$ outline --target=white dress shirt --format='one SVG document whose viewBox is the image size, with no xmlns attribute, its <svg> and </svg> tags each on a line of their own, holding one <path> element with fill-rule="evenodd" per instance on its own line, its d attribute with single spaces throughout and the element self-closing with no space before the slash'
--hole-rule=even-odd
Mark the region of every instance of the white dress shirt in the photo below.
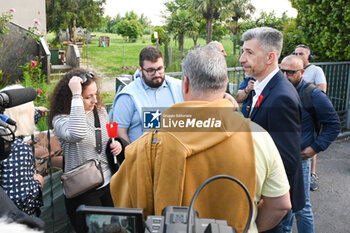
<svg viewBox="0 0 350 233">
<path fill-rule="evenodd" d="M 258 98 L 264 89 L 265 87 L 276 73 L 280 70 L 279 69 L 278 67 L 270 73 L 266 78 L 264 78 L 262 82 L 259 82 L 257 78 L 257 80 L 254 85 L 255 96 L 254 94 L 253 98 L 252 105 L 250 112 L 250 114 L 251 114 L 254 107 L 257 102 Z"/>
</svg>

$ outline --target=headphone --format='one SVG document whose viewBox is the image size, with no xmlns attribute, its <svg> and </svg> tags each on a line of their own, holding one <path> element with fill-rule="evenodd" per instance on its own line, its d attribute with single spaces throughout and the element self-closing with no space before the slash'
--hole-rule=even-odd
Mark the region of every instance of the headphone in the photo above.
<svg viewBox="0 0 350 233">
<path fill-rule="evenodd" d="M 313 58 L 312 51 L 309 46 L 302 44 L 300 44 L 295 47 L 297 48 L 304 48 L 308 50 L 309 52 L 308 60 L 311 60 Z M 291 54 L 296 55 L 295 51 Z"/>
</svg>

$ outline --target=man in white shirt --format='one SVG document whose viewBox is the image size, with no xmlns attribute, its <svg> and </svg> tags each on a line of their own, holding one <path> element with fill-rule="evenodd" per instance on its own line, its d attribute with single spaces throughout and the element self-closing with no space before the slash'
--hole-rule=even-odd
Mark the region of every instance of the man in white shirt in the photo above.
<svg viewBox="0 0 350 233">
<path fill-rule="evenodd" d="M 303 208 L 305 204 L 304 186 L 301 166 L 300 145 L 294 142 L 300 142 L 301 126 L 301 106 L 299 97 L 293 85 L 287 80 L 279 69 L 278 65 L 278 61 L 283 45 L 283 34 L 276 29 L 265 27 L 249 29 L 242 35 L 243 45 L 243 52 L 239 60 L 245 71 L 245 75 L 256 79 L 254 87 L 255 94 L 250 112 L 250 118 L 269 132 L 277 147 L 282 158 L 290 186 L 291 197 L 293 212 Z M 282 232 L 282 225 L 281 223 L 268 232 Z"/>
</svg>

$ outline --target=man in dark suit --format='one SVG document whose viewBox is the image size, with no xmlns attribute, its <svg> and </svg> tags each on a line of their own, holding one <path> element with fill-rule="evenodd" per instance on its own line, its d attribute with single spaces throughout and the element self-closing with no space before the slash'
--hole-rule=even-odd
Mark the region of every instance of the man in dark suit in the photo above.
<svg viewBox="0 0 350 233">
<path fill-rule="evenodd" d="M 255 93 L 249 115 L 252 120 L 269 132 L 275 143 L 281 155 L 289 182 L 291 197 L 293 211 L 301 210 L 305 204 L 304 188 L 302 175 L 301 162 L 300 140 L 301 132 L 301 105 L 300 100 L 296 91 L 292 84 L 287 80 L 279 69 L 278 64 L 278 60 L 281 53 L 283 42 L 283 37 L 282 33 L 275 29 L 263 27 L 248 30 L 242 36 L 242 40 L 244 41 L 243 52 L 240 58 L 240 62 L 243 66 L 245 71 L 245 75 L 256 78 L 254 89 Z M 268 232 L 282 232 L 282 225 L 280 224 Z"/>
</svg>

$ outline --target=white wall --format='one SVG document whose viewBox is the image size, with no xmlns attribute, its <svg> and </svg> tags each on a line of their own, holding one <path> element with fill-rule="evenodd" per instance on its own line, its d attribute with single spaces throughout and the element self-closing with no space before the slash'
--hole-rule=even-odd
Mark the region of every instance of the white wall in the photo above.
<svg viewBox="0 0 350 233">
<path fill-rule="evenodd" d="M 0 0 L 0 14 L 7 11 L 11 8 L 13 8 L 17 11 L 13 14 L 14 18 L 10 21 L 27 29 L 29 27 L 35 27 L 34 19 L 38 19 L 42 25 L 38 26 L 37 27 L 42 34 L 46 37 L 46 15 L 45 0 Z"/>
</svg>

